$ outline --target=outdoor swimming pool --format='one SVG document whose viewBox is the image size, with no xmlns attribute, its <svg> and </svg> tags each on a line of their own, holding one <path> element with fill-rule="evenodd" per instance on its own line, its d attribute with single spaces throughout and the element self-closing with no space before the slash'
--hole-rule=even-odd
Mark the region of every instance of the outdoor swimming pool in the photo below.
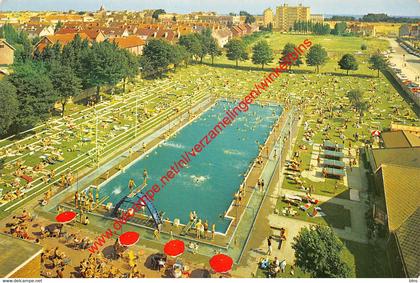
<svg viewBox="0 0 420 283">
<path fill-rule="evenodd" d="M 282 108 L 277 105 L 263 106 L 253 103 L 247 113 L 241 113 L 232 124 L 225 128 L 221 134 L 196 157 L 189 163 L 188 168 L 182 169 L 180 173 L 157 194 L 153 203 L 157 210 L 165 212 L 164 218 L 169 218 L 171 222 L 176 218 L 180 219 L 182 224 L 188 223 L 190 211 L 196 211 L 200 219 L 208 220 L 210 227 L 214 223 L 218 232 L 226 232 L 231 220 L 223 217 L 232 202 L 233 196 L 243 181 L 245 173 L 258 153 L 257 141 L 261 144 L 266 140 L 276 120 L 282 112 Z M 141 185 L 143 181 L 143 170 L 147 169 L 149 176 L 148 184 L 154 184 L 181 155 L 185 151 L 190 150 L 219 120 L 225 116 L 225 110 L 235 107 L 237 102 L 218 101 L 215 105 L 206 111 L 198 118 L 180 130 L 168 140 L 162 143 L 147 154 L 134 162 L 123 172 L 117 175 L 101 186 L 100 197 L 109 196 L 108 202 L 115 204 L 125 196 L 129 194 L 128 183 L 130 178 L 134 179 L 137 185 Z"/>
</svg>

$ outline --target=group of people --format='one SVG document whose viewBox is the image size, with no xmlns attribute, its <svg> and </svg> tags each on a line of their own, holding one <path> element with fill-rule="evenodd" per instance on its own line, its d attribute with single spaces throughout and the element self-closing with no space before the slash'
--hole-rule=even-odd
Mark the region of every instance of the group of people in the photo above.
<svg viewBox="0 0 420 283">
<path fill-rule="evenodd" d="M 130 193 L 133 192 L 134 188 L 137 186 L 134 179 L 132 178 L 131 177 L 128 183 L 128 186 Z M 143 185 L 145 185 L 147 181 L 148 177 L 148 173 L 147 169 L 144 169 L 143 174 Z"/>
<path fill-rule="evenodd" d="M 273 260 L 271 260 L 267 257 L 265 258 L 261 258 L 258 263 L 260 268 L 266 271 L 269 278 L 277 277 L 277 276 L 281 271 L 282 273 L 286 272 L 286 268 L 287 264 L 285 259 L 280 261 L 276 256 Z M 291 275 L 294 275 L 294 267 L 292 266 L 290 271 Z"/>
<path fill-rule="evenodd" d="M 244 186 L 243 183 L 240 187 L 239 191 L 234 194 L 234 205 L 236 206 L 240 206 L 242 202 L 243 198 L 244 200 L 245 194 Z"/>
<path fill-rule="evenodd" d="M 257 187 L 260 192 L 263 192 L 264 190 L 265 182 L 263 178 L 259 178 L 257 182 Z"/>
<path fill-rule="evenodd" d="M 78 191 L 75 192 L 74 197 L 74 205 L 76 209 L 80 208 L 81 210 L 86 211 L 92 211 L 99 202 L 99 191 L 97 187 L 96 191 L 94 196 L 93 188 L 92 187 L 88 190 L 88 194 L 84 189 L 79 195 Z"/>
<path fill-rule="evenodd" d="M 41 276 L 52 278 L 50 277 L 63 278 L 64 276 L 64 270 L 65 266 L 71 262 L 70 258 L 62 251 L 57 247 L 52 250 L 47 249 L 41 253 Z M 55 270 L 55 273 L 52 271 Z"/>
<path fill-rule="evenodd" d="M 29 211 L 23 210 L 22 214 L 19 216 L 14 216 L 12 217 L 12 221 L 11 223 L 7 223 L 6 226 L 9 230 L 8 233 L 15 237 L 16 237 L 28 240 L 33 240 L 34 238 L 30 236 L 28 229 L 30 227 L 28 227 L 31 221 L 32 223 L 33 218 Z"/>
<path fill-rule="evenodd" d="M 123 278 L 129 277 L 129 274 L 124 274 L 120 269 L 115 267 L 114 265 L 110 264 L 110 260 L 105 258 L 102 253 L 98 253 L 94 254 L 91 253 L 88 258 L 81 261 L 79 265 L 80 276 L 83 278 Z M 136 265 L 131 269 L 130 274 L 133 278 L 138 277 L 142 277 Z"/>
<path fill-rule="evenodd" d="M 60 178 L 60 184 L 62 188 L 66 188 L 72 185 L 74 181 L 74 177 L 71 171 L 70 171 L 66 174 L 62 174 Z"/>
</svg>

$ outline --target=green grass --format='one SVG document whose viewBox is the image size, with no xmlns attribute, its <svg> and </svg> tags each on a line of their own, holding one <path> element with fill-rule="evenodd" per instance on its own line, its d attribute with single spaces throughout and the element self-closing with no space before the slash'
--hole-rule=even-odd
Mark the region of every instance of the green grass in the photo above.
<svg viewBox="0 0 420 283">
<path fill-rule="evenodd" d="M 391 277 L 389 266 L 385 252 L 371 245 L 350 241 L 344 240 L 345 248 L 343 255 L 343 260 L 350 266 L 353 271 L 355 277 L 360 278 L 378 278 Z"/>
<path fill-rule="evenodd" d="M 326 215 L 327 216 L 321 217 L 322 216 L 314 217 L 310 217 L 307 212 L 312 213 L 315 206 L 313 205 L 306 211 L 301 210 L 299 207 L 291 206 L 298 213 L 294 216 L 285 216 L 292 218 L 316 224 L 325 225 L 331 226 L 335 228 L 343 229 L 346 227 L 351 227 L 351 218 L 350 211 L 343 206 L 328 202 L 319 202 L 317 206 L 321 208 Z M 276 207 L 279 211 L 281 216 L 282 214 L 283 209 L 288 207 L 288 204 L 279 199 Z M 304 202 L 300 203 L 304 205 Z"/>
<path fill-rule="evenodd" d="M 297 267 L 296 268 L 295 266 L 294 275 L 290 274 L 291 269 L 291 265 L 287 263 L 285 273 L 279 272 L 276 278 L 309 278 L 310 276 L 309 274 L 302 271 Z M 268 272 L 259 268 L 258 269 L 256 275 L 257 278 L 268 278 Z"/>
<path fill-rule="evenodd" d="M 391 275 L 385 252 L 370 245 L 351 241 L 343 240 L 344 246 L 342 253 L 342 260 L 350 267 L 351 273 L 350 277 L 355 278 L 382 278 L 391 277 Z M 295 274 L 294 276 L 290 274 L 291 265 L 288 263 L 286 268 L 286 272 L 278 274 L 277 278 L 307 278 L 311 277 L 310 274 L 304 272 L 297 267 L 295 267 Z M 258 268 L 256 275 L 259 278 L 265 278 L 269 276 L 266 271 Z"/>
</svg>

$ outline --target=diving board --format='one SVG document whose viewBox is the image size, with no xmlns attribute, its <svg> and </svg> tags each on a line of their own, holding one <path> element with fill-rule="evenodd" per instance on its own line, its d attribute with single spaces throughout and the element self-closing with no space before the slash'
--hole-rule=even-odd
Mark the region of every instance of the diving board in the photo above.
<svg viewBox="0 0 420 283">
<path fill-rule="evenodd" d="M 128 195 L 124 196 L 115 206 L 113 211 L 112 214 L 113 217 L 117 217 L 120 209 L 124 210 L 128 210 L 130 208 L 141 199 L 145 200 L 145 205 L 151 215 L 156 228 L 158 228 L 158 225 L 163 224 L 162 218 L 158 211 L 151 201 L 148 200 L 144 193 L 142 193 L 142 189 L 147 185 L 143 183 L 143 186 L 136 189 Z"/>
<path fill-rule="evenodd" d="M 184 235 L 183 236 L 187 234 L 190 229 L 197 223 L 197 218 L 194 218 L 194 220 L 189 222 L 184 228 L 181 232 L 180 235 Z"/>
</svg>

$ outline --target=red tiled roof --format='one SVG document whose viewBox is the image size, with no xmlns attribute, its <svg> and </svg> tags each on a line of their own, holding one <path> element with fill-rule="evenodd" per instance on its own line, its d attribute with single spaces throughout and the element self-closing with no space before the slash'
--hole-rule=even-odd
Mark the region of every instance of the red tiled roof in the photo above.
<svg viewBox="0 0 420 283">
<path fill-rule="evenodd" d="M 87 34 L 83 33 L 67 33 L 69 34 L 58 34 L 46 36 L 41 39 L 36 45 L 35 48 L 41 51 L 49 44 L 52 44 L 59 43 L 64 46 L 73 40 L 77 34 L 81 37 L 82 40 L 87 39 L 89 40 L 89 36 Z"/>
<path fill-rule="evenodd" d="M 118 37 L 113 39 L 113 43 L 114 42 L 121 48 L 131 48 L 139 46 L 142 46 L 146 44 L 144 40 L 143 40 L 137 36 L 129 36 L 127 37 Z"/>
<path fill-rule="evenodd" d="M 60 28 L 57 32 L 55 32 L 56 35 L 63 34 L 69 34 L 76 33 L 80 31 L 80 28 L 72 27 L 62 27 L 64 28 Z"/>
</svg>

